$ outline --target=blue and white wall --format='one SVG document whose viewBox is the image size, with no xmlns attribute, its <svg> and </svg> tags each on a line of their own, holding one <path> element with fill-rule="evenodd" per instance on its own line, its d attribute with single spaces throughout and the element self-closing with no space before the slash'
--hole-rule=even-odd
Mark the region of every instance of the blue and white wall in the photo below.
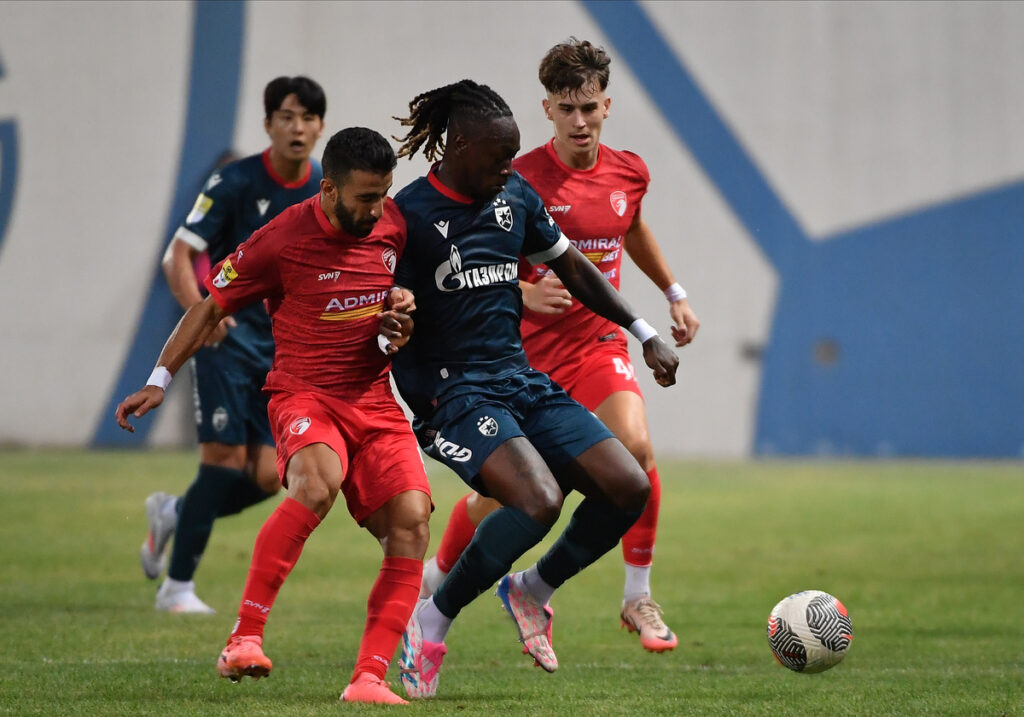
<svg viewBox="0 0 1024 717">
<path fill-rule="evenodd" d="M 247 154 L 263 148 L 261 88 L 274 75 L 305 73 L 321 81 L 328 93 L 327 133 L 359 123 L 394 135 L 409 100 L 419 92 L 468 76 L 491 85 L 507 99 L 519 119 L 525 150 L 549 138 L 535 66 L 546 48 L 571 35 L 603 43 L 612 54 L 612 114 L 603 139 L 646 158 L 654 180 L 644 212 L 704 324 L 697 341 L 683 351 L 679 385 L 666 391 L 645 380 L 653 439 L 662 455 L 743 456 L 753 454 L 1024 456 L 1024 83 L 1024 5 L 1016 3 L 316 2 L 248 3 L 0 2 L 0 443 L 158 445 L 194 441 L 188 421 L 188 380 L 177 380 L 166 405 L 132 437 L 117 430 L 111 416 L 117 400 L 143 382 L 178 313 L 159 273 L 158 259 L 213 160 L 227 147 Z M 665 301 L 637 270 L 626 269 L 623 291 L 651 321 L 666 327 Z M 425 171 L 419 157 L 398 167 L 396 187 Z"/>
</svg>

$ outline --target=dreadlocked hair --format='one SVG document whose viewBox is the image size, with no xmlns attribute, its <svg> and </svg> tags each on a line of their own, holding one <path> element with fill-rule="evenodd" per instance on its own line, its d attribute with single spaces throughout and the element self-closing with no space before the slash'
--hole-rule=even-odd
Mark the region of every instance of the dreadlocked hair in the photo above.
<svg viewBox="0 0 1024 717">
<path fill-rule="evenodd" d="M 467 79 L 417 95 L 409 104 L 409 114 L 408 118 L 392 117 L 411 130 L 403 137 L 393 137 L 401 143 L 397 156 L 412 158 L 422 145 L 425 158 L 429 161 L 433 161 L 443 155 L 445 148 L 444 136 L 452 122 L 467 118 L 488 120 L 512 116 L 512 112 L 502 97 L 489 87 Z"/>
</svg>

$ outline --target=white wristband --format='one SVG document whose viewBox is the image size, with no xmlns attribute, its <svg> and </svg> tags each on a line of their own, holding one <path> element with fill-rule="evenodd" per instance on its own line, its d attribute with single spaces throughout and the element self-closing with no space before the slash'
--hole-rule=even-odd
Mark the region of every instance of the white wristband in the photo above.
<svg viewBox="0 0 1024 717">
<path fill-rule="evenodd" d="M 166 367 L 162 366 L 157 366 L 152 372 L 146 383 L 147 386 L 152 385 L 160 388 L 166 391 L 167 388 L 172 379 L 172 375 Z"/>
<path fill-rule="evenodd" d="M 377 334 L 377 341 L 379 349 L 386 355 L 388 355 L 388 349 L 390 342 L 387 338 L 380 334 Z"/>
<path fill-rule="evenodd" d="M 649 339 L 658 335 L 657 331 L 647 322 L 643 318 L 638 318 L 628 327 L 628 331 L 638 339 L 642 345 Z"/>
<path fill-rule="evenodd" d="M 674 303 L 687 298 L 687 293 L 683 287 L 678 283 L 674 283 L 664 290 L 664 294 L 670 303 Z"/>
</svg>

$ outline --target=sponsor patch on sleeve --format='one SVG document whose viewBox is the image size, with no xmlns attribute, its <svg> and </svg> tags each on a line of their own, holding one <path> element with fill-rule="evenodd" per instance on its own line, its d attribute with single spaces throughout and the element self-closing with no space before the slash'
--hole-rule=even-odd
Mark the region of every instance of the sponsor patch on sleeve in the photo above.
<svg viewBox="0 0 1024 717">
<path fill-rule="evenodd" d="M 229 259 L 226 259 L 221 267 L 221 269 L 217 276 L 213 279 L 212 284 L 218 288 L 224 288 L 233 280 L 238 277 L 238 273 L 233 267 Z"/>
<path fill-rule="evenodd" d="M 186 225 L 195 224 L 203 220 L 213 203 L 213 199 L 201 193 L 198 197 L 192 209 L 186 219 Z"/>
</svg>

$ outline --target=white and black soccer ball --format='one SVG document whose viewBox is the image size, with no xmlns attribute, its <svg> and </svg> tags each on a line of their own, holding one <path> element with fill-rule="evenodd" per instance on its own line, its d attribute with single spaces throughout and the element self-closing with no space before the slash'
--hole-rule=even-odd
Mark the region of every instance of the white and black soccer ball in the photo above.
<svg viewBox="0 0 1024 717">
<path fill-rule="evenodd" d="M 796 593 L 781 600 L 772 610 L 768 620 L 767 633 L 770 648 L 779 663 L 791 670 L 804 673 L 818 673 L 826 670 L 841 662 L 848 650 L 853 637 L 852 625 L 846 607 L 835 597 L 822 591 L 810 590 Z"/>
</svg>

